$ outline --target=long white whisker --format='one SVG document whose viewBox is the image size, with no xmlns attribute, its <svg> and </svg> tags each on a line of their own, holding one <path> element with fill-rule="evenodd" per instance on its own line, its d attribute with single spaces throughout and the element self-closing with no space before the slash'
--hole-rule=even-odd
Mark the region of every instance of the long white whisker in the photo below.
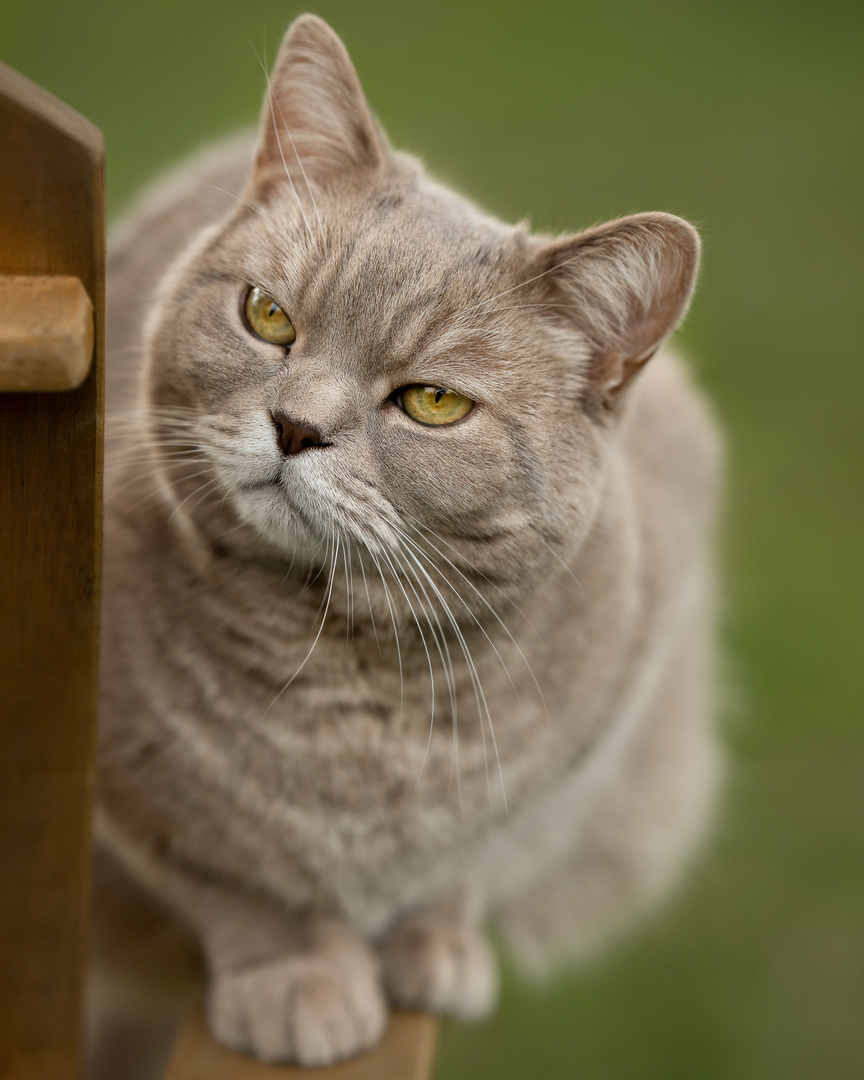
<svg viewBox="0 0 864 1080">
<path fill-rule="evenodd" d="M 487 298 L 461 311 L 456 317 L 456 321 L 460 321 L 466 314 L 530 284 L 546 276 L 555 270 L 559 268 L 557 264 L 550 267 L 546 270 L 502 292 Z"/>
<path fill-rule="evenodd" d="M 525 622 L 529 628 L 539 640 L 540 635 L 523 611 L 498 585 L 493 582 L 474 564 L 469 560 L 441 535 L 427 526 L 420 527 L 416 524 L 406 523 L 406 527 L 411 528 L 463 579 L 496 619 L 501 619 L 483 595 L 458 566 L 454 563 L 432 543 L 428 536 L 433 536 L 444 544 L 452 551 L 462 557 L 469 568 L 475 571 Z"/>
<path fill-rule="evenodd" d="M 508 814 L 505 784 L 490 711 L 477 669 L 466 640 L 456 619 L 446 600 L 414 553 L 409 547 L 406 552 L 429 583 L 430 588 L 434 591 L 446 614 L 466 661 L 477 701 L 484 755 L 484 764 L 486 768 L 487 788 L 491 804 L 491 791 L 488 774 L 488 760 L 486 752 L 484 721 L 488 723 L 496 759 L 505 810 Z M 509 678 L 509 671 L 483 628 L 478 622 L 480 627 L 502 664 Z M 409 539 L 411 546 L 416 547 Z"/>
<path fill-rule="evenodd" d="M 428 537 L 423 535 L 416 526 L 411 526 L 429 545 L 466 583 L 473 591 L 499 624 L 518 653 L 524 664 L 535 686 L 548 720 L 548 711 L 542 689 L 526 656 L 510 630 L 488 601 L 470 580 Z M 454 588 L 434 562 L 420 547 L 397 527 L 393 526 L 426 560 L 455 593 L 471 617 L 475 621 L 495 649 L 485 630 L 463 596 Z M 443 543 L 448 542 L 439 536 Z"/>
<path fill-rule="evenodd" d="M 353 616 L 351 591 L 349 587 L 349 568 L 348 549 L 349 541 L 345 539 L 342 547 L 343 563 L 345 570 L 346 604 L 346 656 L 350 645 L 350 641 L 353 634 Z"/>
<path fill-rule="evenodd" d="M 398 625 L 393 602 L 390 591 L 385 579 L 383 571 L 377 558 L 370 548 L 369 553 L 381 579 L 385 594 L 385 597 L 393 626 L 400 680 L 400 728 L 402 723 L 404 707 L 404 678 L 402 656 L 398 630 Z"/>
<path fill-rule="evenodd" d="M 453 749 L 451 763 L 451 780 L 455 773 L 460 811 L 464 813 L 459 752 L 458 708 L 455 683 L 455 677 L 448 642 L 439 618 L 422 582 L 412 567 L 402 567 L 416 582 L 429 606 L 417 596 L 429 625 L 445 672 L 450 701 L 453 736 Z M 432 731 L 431 725 L 422 763 L 415 785 L 415 792 L 419 786 L 431 745 Z M 434 619 L 435 627 L 431 625 L 430 619 Z M 417 597 L 416 590 L 412 584 L 412 590 Z"/>
<path fill-rule="evenodd" d="M 294 198 L 310 237 L 314 242 L 314 236 L 301 201 L 297 192 L 286 161 L 279 133 L 274 110 L 274 100 L 270 77 L 260 57 L 255 50 L 253 45 L 253 50 L 260 64 L 266 80 L 269 109 L 272 125 L 284 171 Z"/>
<path fill-rule="evenodd" d="M 382 549 L 381 553 L 387 563 L 396 582 L 405 598 L 418 629 L 421 639 L 429 668 L 431 693 L 430 725 L 434 724 L 435 702 L 435 693 L 434 672 L 431 657 L 421 623 L 399 576 L 395 570 L 389 556 L 386 551 Z"/>
<path fill-rule="evenodd" d="M 323 613 L 319 627 L 313 642 L 303 660 L 294 673 L 283 686 L 265 710 L 264 717 L 268 715 L 273 707 L 296 679 L 305 666 L 312 654 L 321 636 L 329 609 L 332 596 L 336 564 L 338 555 L 340 541 L 338 535 L 334 535 L 334 546 L 332 560 L 330 566 L 330 579 Z"/>
<path fill-rule="evenodd" d="M 576 584 L 584 596 L 586 591 L 572 569 L 568 566 L 560 555 L 544 537 L 538 533 L 534 533 L 537 537 L 561 566 L 570 576 Z"/>
<path fill-rule="evenodd" d="M 199 493 L 204 492 L 215 484 L 221 479 L 217 476 L 205 483 L 201 485 L 183 499 L 174 509 L 169 517 L 169 521 L 173 518 L 189 500 L 195 495 Z M 200 497 L 193 507 L 198 505 L 201 501 Z M 210 470 L 203 470 L 205 472 Z M 189 479 L 188 477 L 183 479 Z"/>
<path fill-rule="evenodd" d="M 379 654 L 383 663 L 383 657 L 379 640 L 374 612 L 365 571 L 362 554 L 359 555 L 359 563 L 367 601 L 373 634 Z M 366 546 L 368 551 L 368 544 Z"/>
<path fill-rule="evenodd" d="M 524 712 L 521 700 L 506 663 L 485 628 L 460 593 L 453 586 L 446 577 L 419 545 L 397 528 L 403 538 L 442 578 L 462 603 L 468 614 L 476 624 L 494 651 L 507 675 L 517 701 Z M 474 590 L 495 618 L 518 652 L 532 678 L 539 695 L 543 701 L 542 691 L 534 675 L 530 664 L 507 626 L 476 588 Z M 472 584 L 458 568 L 449 560 L 427 539 L 431 546 L 473 588 Z"/>
<path fill-rule="evenodd" d="M 191 464 L 202 464 L 210 460 L 203 456 L 194 457 L 182 456 L 178 453 L 170 455 L 161 455 L 162 461 L 158 466 L 152 457 L 128 458 L 122 461 L 108 461 L 105 466 L 106 471 L 143 465 L 154 465 L 152 472 L 161 471 L 161 466 L 166 465 Z M 136 479 L 148 474 L 136 474 Z"/>
<path fill-rule="evenodd" d="M 176 478 L 149 491 L 144 496 L 127 509 L 132 511 L 138 508 L 141 504 L 149 499 L 161 494 L 165 491 L 173 489 L 178 482 L 184 482 L 202 476 L 214 469 L 210 467 L 182 477 Z M 164 465 L 150 471 L 128 479 L 113 489 L 115 496 L 137 480 L 154 475 L 165 475 Z"/>
<path fill-rule="evenodd" d="M 277 104 L 284 129 L 287 134 L 307 188 L 319 226 L 319 233 L 322 244 L 326 249 L 326 241 L 321 218 L 314 195 L 312 187 L 309 181 L 299 153 L 294 142 L 293 137 L 282 112 L 281 107 L 277 101 Z"/>
<path fill-rule="evenodd" d="M 213 189 L 226 195 L 252 210 L 261 217 L 266 220 L 265 216 L 260 209 L 251 203 L 243 199 L 239 196 L 230 192 L 223 188 L 197 178 L 192 178 L 197 184 Z"/>
</svg>

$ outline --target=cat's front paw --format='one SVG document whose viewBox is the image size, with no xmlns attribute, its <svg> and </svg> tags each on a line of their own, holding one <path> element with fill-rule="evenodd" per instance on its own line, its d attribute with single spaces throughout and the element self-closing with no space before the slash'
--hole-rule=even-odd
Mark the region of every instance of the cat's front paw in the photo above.
<svg viewBox="0 0 864 1080">
<path fill-rule="evenodd" d="M 498 973 L 492 952 L 484 940 L 467 926 L 441 919 L 419 917 L 405 920 L 393 929 L 382 944 L 381 953 L 386 990 L 394 1004 L 469 1020 L 482 1018 L 491 1012 L 497 999 Z"/>
<path fill-rule="evenodd" d="M 388 1008 L 379 983 L 377 966 L 371 954 L 363 955 L 357 949 L 357 954 L 341 956 L 306 954 L 285 956 L 256 966 L 217 974 L 211 983 L 208 996 L 208 1017 L 214 1036 L 229 1047 L 270 1062 L 293 1062 L 303 1066 L 325 1066 L 368 1049 L 379 1040 L 387 1024 Z"/>
</svg>

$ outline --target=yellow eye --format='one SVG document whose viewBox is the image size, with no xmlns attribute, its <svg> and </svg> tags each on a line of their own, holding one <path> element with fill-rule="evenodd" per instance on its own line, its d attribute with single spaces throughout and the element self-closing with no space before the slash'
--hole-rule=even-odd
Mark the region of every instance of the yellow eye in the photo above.
<svg viewBox="0 0 864 1080">
<path fill-rule="evenodd" d="M 274 299 L 257 287 L 252 287 L 246 297 L 244 310 L 247 323 L 251 330 L 261 339 L 279 346 L 288 346 L 295 341 L 296 335 L 293 325 Z"/>
<path fill-rule="evenodd" d="M 404 389 L 401 393 L 402 408 L 411 418 L 420 423 L 428 425 L 444 425 L 453 423 L 467 415 L 473 407 L 474 403 L 471 399 L 452 391 L 431 386 L 415 385 Z"/>
</svg>

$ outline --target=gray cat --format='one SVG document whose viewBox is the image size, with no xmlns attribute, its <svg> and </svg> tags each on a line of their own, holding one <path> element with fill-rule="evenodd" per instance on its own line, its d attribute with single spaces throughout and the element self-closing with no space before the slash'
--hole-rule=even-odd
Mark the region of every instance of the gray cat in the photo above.
<svg viewBox="0 0 864 1080">
<path fill-rule="evenodd" d="M 711 720 L 711 537 L 718 483 L 718 442 L 712 422 L 678 361 L 660 346 L 686 313 L 700 247 L 693 227 L 673 215 L 645 213 L 560 239 L 504 225 L 428 178 L 415 160 L 393 151 L 369 110 L 343 44 L 321 20 L 305 15 L 292 24 L 278 56 L 257 140 L 225 143 L 152 192 L 120 230 L 110 261 L 110 394 L 119 443 L 107 492 L 102 706 L 96 819 L 100 889 L 129 878 L 193 929 L 207 961 L 209 1022 L 217 1039 L 265 1059 L 324 1065 L 373 1045 L 385 1026 L 389 1002 L 471 1019 L 493 1007 L 498 979 L 480 924 L 493 919 L 519 956 L 535 966 L 590 950 L 666 890 L 707 826 L 717 780 L 717 754 Z"/>
</svg>

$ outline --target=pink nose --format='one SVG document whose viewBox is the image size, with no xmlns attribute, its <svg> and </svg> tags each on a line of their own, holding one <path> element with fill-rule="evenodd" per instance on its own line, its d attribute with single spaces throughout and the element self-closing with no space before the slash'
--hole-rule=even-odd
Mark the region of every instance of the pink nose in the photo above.
<svg viewBox="0 0 864 1080">
<path fill-rule="evenodd" d="M 325 442 L 320 432 L 314 428 L 291 418 L 279 411 L 273 411 L 272 416 L 281 450 L 286 456 L 300 453 L 308 449 L 330 445 Z"/>
</svg>

